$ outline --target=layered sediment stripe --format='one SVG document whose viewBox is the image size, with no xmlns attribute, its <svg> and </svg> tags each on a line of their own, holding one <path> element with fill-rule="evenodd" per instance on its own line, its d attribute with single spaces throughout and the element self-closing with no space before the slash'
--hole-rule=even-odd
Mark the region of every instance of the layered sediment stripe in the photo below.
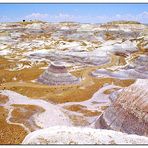
<svg viewBox="0 0 148 148">
<path fill-rule="evenodd" d="M 47 70 L 45 70 L 45 71 L 37 80 L 38 82 L 49 85 L 56 85 L 71 84 L 75 84 L 79 83 L 80 79 L 74 76 L 69 73 L 68 72 L 65 66 L 60 62 L 54 62 L 56 63 L 51 63 L 51 64 Z"/>
<path fill-rule="evenodd" d="M 103 114 L 97 121 L 95 124 L 95 128 L 111 129 L 119 131 L 124 132 L 131 134 L 136 134 L 141 135 L 148 136 L 148 88 L 147 90 L 148 84 L 148 80 L 144 80 L 140 79 L 135 83 L 128 87 L 124 89 L 123 90 L 119 95 L 117 99 Z"/>
</svg>

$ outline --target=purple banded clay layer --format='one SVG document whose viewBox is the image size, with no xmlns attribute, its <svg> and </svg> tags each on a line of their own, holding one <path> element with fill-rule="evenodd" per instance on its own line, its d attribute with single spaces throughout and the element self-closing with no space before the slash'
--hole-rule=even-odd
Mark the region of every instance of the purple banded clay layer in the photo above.
<svg viewBox="0 0 148 148">
<path fill-rule="evenodd" d="M 68 72 L 65 66 L 60 62 L 53 62 L 55 63 L 51 63 L 51 64 L 47 70 L 45 70 L 45 71 L 37 80 L 37 82 L 39 82 L 43 84 L 52 85 L 59 85 L 72 84 L 76 84 L 80 82 L 80 79 L 74 76 L 69 73 Z"/>
<path fill-rule="evenodd" d="M 96 122 L 95 125 L 96 128 L 109 129 L 110 129 L 123 132 L 130 134 L 134 134 L 148 136 L 148 81 L 139 79 L 136 83 L 124 89 L 123 90 L 115 102 L 108 108 L 106 110 Z"/>
</svg>

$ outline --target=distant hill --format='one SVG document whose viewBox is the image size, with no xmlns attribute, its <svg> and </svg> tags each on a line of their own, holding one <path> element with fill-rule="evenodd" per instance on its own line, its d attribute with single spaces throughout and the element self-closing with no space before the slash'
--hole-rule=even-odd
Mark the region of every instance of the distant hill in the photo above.
<svg viewBox="0 0 148 148">
<path fill-rule="evenodd" d="M 122 20 L 118 21 L 115 21 L 107 22 L 107 24 L 142 24 L 140 22 L 134 21 L 127 21 Z"/>
<path fill-rule="evenodd" d="M 69 21 L 62 21 L 58 23 L 68 24 L 66 23 L 73 24 L 77 24 L 79 22 Z"/>
</svg>

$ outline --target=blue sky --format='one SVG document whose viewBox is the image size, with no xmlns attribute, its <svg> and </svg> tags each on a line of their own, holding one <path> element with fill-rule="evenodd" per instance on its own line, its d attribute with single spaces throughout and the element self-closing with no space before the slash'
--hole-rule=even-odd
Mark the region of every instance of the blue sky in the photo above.
<svg viewBox="0 0 148 148">
<path fill-rule="evenodd" d="M 11 21 L 19 21 L 23 19 L 30 20 L 38 19 L 39 20 L 43 20 L 51 22 L 70 21 L 75 21 L 85 23 L 98 23 L 110 21 L 115 20 L 132 20 L 139 21 L 143 23 L 148 23 L 148 4 L 0 4 L 0 22 Z"/>
</svg>

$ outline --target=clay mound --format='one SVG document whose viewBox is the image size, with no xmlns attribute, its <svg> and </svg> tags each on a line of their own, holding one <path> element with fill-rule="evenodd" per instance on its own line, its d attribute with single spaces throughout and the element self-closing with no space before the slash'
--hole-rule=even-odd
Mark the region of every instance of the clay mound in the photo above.
<svg viewBox="0 0 148 148">
<path fill-rule="evenodd" d="M 130 135 L 123 133 L 110 130 L 94 129 L 85 127 L 77 127 L 59 126 L 55 126 L 53 127 L 47 128 L 39 130 L 37 130 L 27 135 L 23 141 L 22 144 L 147 144 L 148 142 L 148 138 L 143 136 L 134 135 Z"/>
<path fill-rule="evenodd" d="M 136 81 L 136 83 L 124 89 L 123 90 L 120 94 L 116 101 L 108 108 L 107 109 L 100 118 L 96 121 L 95 126 L 97 128 L 107 129 L 111 129 L 131 134 L 135 134 L 148 136 L 148 80 L 142 80 L 140 79 Z"/>
<path fill-rule="evenodd" d="M 148 79 L 148 55 L 141 55 L 134 60 L 130 62 L 130 64 L 121 69 L 114 71 L 112 71 L 104 69 L 99 69 L 95 71 L 94 71 L 90 74 L 95 77 L 101 77 L 101 76 L 117 78 L 122 79 Z"/>
<path fill-rule="evenodd" d="M 39 82 L 43 84 L 52 85 L 58 85 L 71 84 L 75 84 L 79 83 L 80 80 L 78 80 L 80 79 L 74 76 L 69 73 L 68 72 L 66 68 L 62 62 L 53 62 L 55 63 L 51 63 L 51 64 L 47 70 L 45 70 L 45 71 L 37 80 L 37 82 Z"/>
</svg>

